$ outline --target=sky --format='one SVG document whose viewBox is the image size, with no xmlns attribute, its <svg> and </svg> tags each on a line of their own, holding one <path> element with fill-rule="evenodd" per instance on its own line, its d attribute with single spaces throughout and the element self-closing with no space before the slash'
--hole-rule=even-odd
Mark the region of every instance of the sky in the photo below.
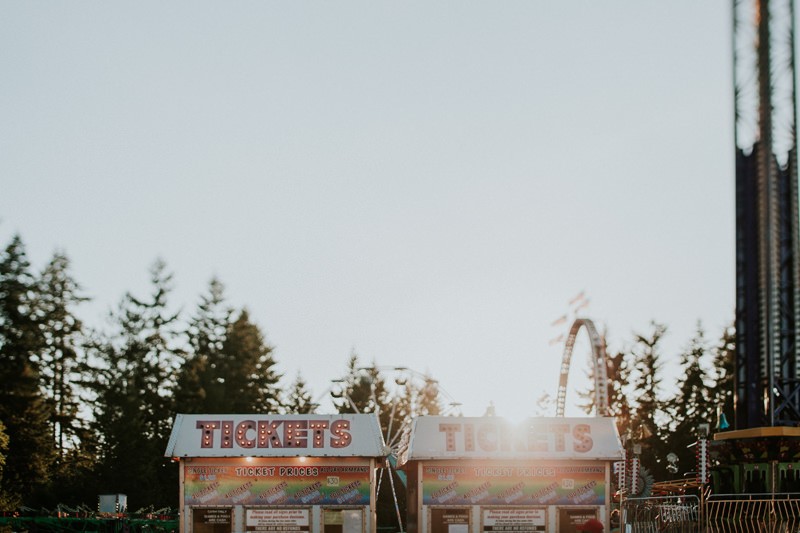
<svg viewBox="0 0 800 533">
<path fill-rule="evenodd" d="M 345 372 L 350 353 L 381 367 L 403 366 L 433 376 L 466 416 L 481 416 L 492 403 L 497 414 L 516 420 L 531 415 L 542 392 L 556 395 L 563 345 L 551 344 L 570 324 L 552 325 L 581 291 L 590 303 L 579 312 L 604 330 L 611 350 L 625 347 L 654 320 L 669 326 L 663 352 L 666 375 L 677 375 L 678 358 L 701 322 L 712 341 L 734 316 L 734 155 L 730 1 L 722 0 L 622 1 L 251 1 L 31 2 L 0 0 L 0 244 L 19 232 L 37 269 L 58 249 L 66 252 L 90 302 L 78 310 L 86 323 L 97 328 L 126 292 L 147 295 L 150 265 L 162 257 L 176 278 L 171 304 L 190 315 L 214 275 L 224 283 L 230 304 L 246 308 L 265 334 L 287 384 L 300 372 L 317 399 Z M 589 342 L 579 339 L 569 378 L 574 387 L 585 386 Z M 567 414 L 576 414 L 576 395 L 569 392 Z"/>
</svg>

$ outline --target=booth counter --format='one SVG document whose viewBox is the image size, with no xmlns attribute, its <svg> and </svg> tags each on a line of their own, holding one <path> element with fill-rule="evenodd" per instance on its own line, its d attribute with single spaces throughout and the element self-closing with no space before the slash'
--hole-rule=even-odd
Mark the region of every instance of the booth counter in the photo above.
<svg viewBox="0 0 800 533">
<path fill-rule="evenodd" d="M 176 417 L 165 455 L 180 461 L 180 499 L 181 533 L 243 533 L 247 532 L 296 533 L 372 533 L 376 532 L 374 484 L 377 466 L 387 452 L 375 415 L 219 415 L 180 415 Z"/>
<path fill-rule="evenodd" d="M 472 533 L 545 531 L 570 533 L 591 518 L 600 519 L 608 527 L 611 496 L 612 463 L 622 459 L 622 448 L 613 418 L 535 418 L 516 425 L 498 417 L 467 418 L 457 417 L 420 417 L 414 421 L 405 450 L 401 456 L 401 467 L 408 476 L 408 533 Z"/>
</svg>

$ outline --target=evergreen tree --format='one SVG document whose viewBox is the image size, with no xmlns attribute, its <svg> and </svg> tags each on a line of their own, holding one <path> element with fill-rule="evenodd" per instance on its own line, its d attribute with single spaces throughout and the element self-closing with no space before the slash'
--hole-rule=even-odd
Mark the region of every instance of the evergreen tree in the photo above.
<svg viewBox="0 0 800 533">
<path fill-rule="evenodd" d="M 203 296 L 196 312 L 190 322 L 187 333 L 189 350 L 178 373 L 175 390 L 176 407 L 178 412 L 191 413 L 277 413 L 281 407 L 279 383 L 280 377 L 274 369 L 276 363 L 272 356 L 273 348 L 267 344 L 259 327 L 250 320 L 247 310 L 240 311 L 234 320 L 233 309 L 225 303 L 224 287 L 218 279 L 211 279 L 208 294 Z"/>
<path fill-rule="evenodd" d="M 537 397 L 534 405 L 534 409 L 532 413 L 533 417 L 544 417 L 553 416 L 555 413 L 555 399 L 546 390 L 542 390 L 541 394 Z"/>
<path fill-rule="evenodd" d="M 735 369 L 736 337 L 734 327 L 728 327 L 724 331 L 718 345 L 713 348 L 713 383 L 710 401 L 716 410 L 714 419 L 711 425 L 712 430 L 719 426 L 721 415 L 724 414 L 727 422 L 731 426 L 735 423 L 734 409 Z M 734 429 L 732 426 L 727 429 Z"/>
<path fill-rule="evenodd" d="M 703 329 L 699 324 L 697 330 L 687 349 L 681 355 L 680 364 L 682 375 L 679 380 L 677 393 L 667 404 L 667 411 L 672 418 L 667 439 L 667 448 L 679 458 L 679 468 L 686 471 L 693 471 L 695 463 L 694 452 L 689 446 L 697 440 L 697 429 L 700 424 L 712 424 L 714 410 L 708 378 L 708 373 L 704 367 L 708 349 Z"/>
<path fill-rule="evenodd" d="M 196 313 L 190 321 L 187 333 L 189 348 L 176 380 L 175 400 L 177 413 L 209 413 L 220 412 L 225 407 L 218 403 L 218 398 L 208 398 L 209 390 L 215 390 L 220 381 L 227 377 L 220 373 L 225 367 L 223 349 L 231 323 L 232 309 L 225 303 L 224 285 L 214 277 L 209 284 L 208 294 L 202 297 Z"/>
<path fill-rule="evenodd" d="M 163 455 L 171 428 L 173 408 L 170 392 L 178 353 L 176 346 L 177 335 L 174 330 L 177 314 L 168 313 L 167 298 L 171 288 L 171 277 L 162 261 L 157 261 L 151 269 L 152 293 L 148 300 L 141 300 L 129 294 L 125 296 L 117 313 L 113 315 L 115 330 L 92 354 L 100 364 L 89 367 L 85 384 L 96 393 L 94 428 L 100 438 L 101 452 L 97 472 L 98 491 L 108 493 L 126 493 L 133 509 L 152 504 L 157 506 L 176 505 L 177 470 Z"/>
<path fill-rule="evenodd" d="M 280 393 L 278 385 L 281 376 L 274 369 L 276 363 L 272 356 L 273 348 L 267 344 L 261 331 L 255 323 L 251 322 L 247 311 L 243 309 L 229 327 L 222 348 L 220 361 L 214 370 L 216 378 L 213 382 L 206 381 L 207 391 L 207 405 L 211 412 L 224 413 L 278 413 L 280 408 Z"/>
<path fill-rule="evenodd" d="M 50 477 L 50 470 L 54 457 L 54 448 L 48 424 L 50 420 L 49 411 L 40 386 L 40 361 L 47 346 L 38 321 L 36 305 L 37 282 L 30 272 L 30 267 L 22 240 L 19 236 L 15 236 L 0 256 L 0 384 L 0 420 L 4 423 L 9 444 L 0 492 L 0 498 L 9 506 L 24 500 L 31 505 L 30 497 L 36 488 L 46 484 Z"/>
<path fill-rule="evenodd" d="M 605 332 L 602 338 L 606 355 L 606 392 L 608 404 L 608 416 L 614 417 L 620 435 L 624 435 L 630 426 L 631 414 L 631 406 L 628 400 L 630 380 L 630 369 L 629 354 L 623 351 L 619 351 L 615 354 L 609 354 Z M 586 390 L 577 392 L 582 402 L 579 407 L 589 415 L 596 410 L 596 396 L 594 387 L 595 377 L 595 370 L 592 356 L 588 365 L 587 376 L 592 386 Z"/>
<path fill-rule="evenodd" d="M 298 372 L 296 377 L 289 390 L 288 396 L 284 402 L 284 411 L 288 414 L 310 414 L 315 412 L 317 406 L 313 401 L 311 394 L 307 388 L 306 382 L 304 381 L 300 372 Z"/>
<path fill-rule="evenodd" d="M 379 418 L 382 430 L 386 435 L 392 415 L 392 404 L 389 399 L 385 380 L 380 371 L 374 363 L 369 367 L 359 367 L 359 360 L 357 355 L 352 353 L 348 362 L 347 372 L 342 384 L 343 389 L 339 395 L 339 399 L 333 402 L 339 413 L 376 413 Z"/>
<path fill-rule="evenodd" d="M 6 432 L 5 426 L 0 419 L 0 486 L 3 485 L 4 470 L 6 462 L 6 458 L 9 448 L 9 438 Z M 16 495 L 12 494 L 8 494 L 5 490 L 0 489 L 0 510 L 11 510 L 17 507 L 18 503 Z"/>
<path fill-rule="evenodd" d="M 663 460 L 665 449 L 664 440 L 659 423 L 663 415 L 663 405 L 660 397 L 661 389 L 661 365 L 660 343 L 666 332 L 666 326 L 652 322 L 652 332 L 647 336 L 640 334 L 635 335 L 636 342 L 633 353 L 633 363 L 635 375 L 631 383 L 637 400 L 632 413 L 630 427 L 630 435 L 634 442 L 642 445 L 643 449 L 642 464 L 658 479 L 662 479 L 666 476 L 665 464 Z"/>
<path fill-rule="evenodd" d="M 442 403 L 439 384 L 437 380 L 425 373 L 420 389 L 416 391 L 413 413 L 411 417 L 425 415 L 436 416 L 442 414 Z"/>
<path fill-rule="evenodd" d="M 51 413 L 52 436 L 58 453 L 57 462 L 61 465 L 68 450 L 78 447 L 77 434 L 80 423 L 78 412 L 79 408 L 73 384 L 76 379 L 76 369 L 79 349 L 83 333 L 81 321 L 74 315 L 74 308 L 88 299 L 79 295 L 80 288 L 69 272 L 69 259 L 62 253 L 56 253 L 44 270 L 40 279 L 37 307 L 40 316 L 39 324 L 46 342 L 46 347 L 42 354 L 41 362 L 42 370 L 41 375 L 43 388 L 46 392 Z"/>
</svg>

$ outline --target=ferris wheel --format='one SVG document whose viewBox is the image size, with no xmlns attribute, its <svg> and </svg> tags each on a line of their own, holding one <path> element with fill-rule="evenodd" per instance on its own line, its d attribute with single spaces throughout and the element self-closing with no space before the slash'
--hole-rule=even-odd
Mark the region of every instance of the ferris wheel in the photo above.
<svg viewBox="0 0 800 533">
<path fill-rule="evenodd" d="M 398 455 L 407 444 L 411 419 L 420 415 L 461 416 L 461 403 L 457 401 L 444 390 L 438 381 L 427 374 L 419 372 L 404 366 L 371 366 L 354 368 L 342 378 L 333 380 L 333 386 L 324 394 L 329 394 L 335 405 L 337 400 L 357 413 L 368 412 L 376 414 L 384 427 L 384 438 L 389 454 L 377 477 L 376 498 L 379 496 L 387 478 L 400 529 L 404 530 L 394 478 L 405 484 L 405 474 L 397 470 Z M 362 397 L 355 398 L 350 394 L 359 389 Z"/>
<path fill-rule="evenodd" d="M 402 423 L 420 415 L 457 416 L 461 414 L 461 403 L 457 401 L 441 386 L 440 382 L 429 374 L 420 372 L 404 366 L 383 366 L 372 365 L 357 367 L 343 377 L 332 381 L 332 387 L 324 394 L 330 394 L 332 399 L 344 402 L 355 412 L 374 412 L 383 420 L 388 419 L 384 437 L 386 443 L 395 453 L 407 424 Z M 368 398 L 352 398 L 351 393 L 357 387 L 368 392 Z M 386 403 L 390 403 L 389 412 L 381 410 L 387 408 Z M 384 402 L 377 396 L 382 394 Z"/>
</svg>

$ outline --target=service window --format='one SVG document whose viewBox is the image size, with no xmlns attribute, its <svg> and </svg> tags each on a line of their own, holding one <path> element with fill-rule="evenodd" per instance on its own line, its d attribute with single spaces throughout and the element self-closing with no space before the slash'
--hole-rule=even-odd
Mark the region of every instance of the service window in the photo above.
<svg viewBox="0 0 800 533">
<path fill-rule="evenodd" d="M 364 533 L 364 511 L 360 508 L 355 509 L 323 509 L 323 533 Z"/>
<path fill-rule="evenodd" d="M 501 533 L 515 533 L 542 532 L 547 531 L 547 518 L 546 507 L 536 508 L 518 507 L 520 508 L 482 508 L 482 529 L 484 533 L 500 532 Z"/>
<path fill-rule="evenodd" d="M 310 509 L 304 508 L 278 509 L 272 508 L 248 508 L 245 513 L 246 521 L 245 520 L 246 531 L 251 532 L 290 533 L 308 533 L 310 529 Z"/>
<path fill-rule="evenodd" d="M 221 507 L 217 508 L 212 507 L 208 508 L 192 508 L 192 533 L 231 533 L 233 521 L 233 507 Z"/>
<path fill-rule="evenodd" d="M 429 529 L 430 533 L 469 533 L 470 527 L 470 508 L 429 508 L 430 521 L 430 525 Z"/>
<path fill-rule="evenodd" d="M 596 508 L 565 508 L 563 507 L 558 509 L 559 527 L 559 533 L 576 533 L 580 530 L 576 529 L 588 520 L 594 518 L 598 518 Z"/>
</svg>

